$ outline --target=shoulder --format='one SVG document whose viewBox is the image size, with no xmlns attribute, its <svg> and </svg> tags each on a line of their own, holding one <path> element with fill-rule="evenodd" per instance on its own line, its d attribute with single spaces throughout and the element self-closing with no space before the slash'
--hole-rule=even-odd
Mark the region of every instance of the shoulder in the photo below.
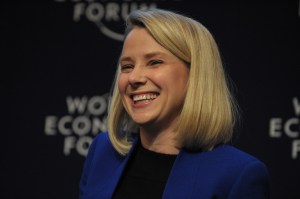
<svg viewBox="0 0 300 199">
<path fill-rule="evenodd" d="M 112 157 L 111 155 L 115 156 L 116 152 L 113 147 L 111 143 L 107 132 L 102 132 L 98 134 L 97 134 L 92 143 L 89 149 L 87 159 L 94 158 L 101 158 L 99 157 L 106 159 L 104 158 Z"/>
<path fill-rule="evenodd" d="M 223 145 L 215 149 L 216 156 L 223 162 L 222 164 L 224 168 L 223 170 L 220 168 L 222 172 L 227 179 L 225 180 L 231 182 L 231 187 L 229 195 L 229 198 L 246 198 L 248 197 L 260 199 L 261 198 L 269 198 L 270 178 L 268 170 L 266 166 L 262 161 L 251 155 L 232 146 L 227 145 Z"/>
<path fill-rule="evenodd" d="M 94 145 L 95 148 L 98 144 L 107 144 L 109 143 L 109 139 L 108 134 L 107 132 L 100 132 L 102 133 L 98 133 L 93 140 L 92 146 Z"/>
<path fill-rule="evenodd" d="M 210 151 L 203 152 L 198 154 L 196 159 L 202 162 L 200 163 L 206 162 L 206 166 L 209 167 L 213 166 L 219 170 L 220 172 L 236 174 L 237 176 L 239 172 L 241 172 L 247 168 L 258 168 L 263 172 L 267 172 L 267 169 L 264 163 L 260 160 L 252 155 L 241 150 L 233 146 L 232 146 L 226 144 L 222 145 L 221 145 Z"/>
<path fill-rule="evenodd" d="M 204 158 L 206 162 L 212 162 L 210 163 L 217 162 L 222 162 L 224 166 L 224 164 L 237 165 L 241 165 L 246 164 L 250 162 L 261 162 L 257 158 L 233 146 L 227 144 L 223 144 L 209 151 L 193 152 L 183 150 L 181 155 L 188 158 L 191 158 L 197 161 L 198 160 L 202 162 L 203 163 Z"/>
<path fill-rule="evenodd" d="M 107 132 L 100 132 L 94 139 L 89 149 L 84 165 L 83 172 L 90 173 L 95 173 L 99 172 L 100 169 L 106 170 L 111 168 L 111 166 L 119 164 L 123 159 L 123 157 L 116 152 L 113 147 L 109 139 L 108 134 Z"/>
<path fill-rule="evenodd" d="M 194 170 L 197 184 L 206 187 L 207 183 L 214 186 L 206 188 L 212 193 L 218 193 L 222 195 L 226 195 L 230 198 L 243 198 L 247 196 L 254 196 L 250 198 L 268 198 L 269 182 L 269 174 L 266 165 L 261 161 L 255 157 L 235 147 L 224 144 L 226 145 L 221 145 L 210 151 L 195 153 L 186 152 L 183 154 L 184 158 L 183 164 L 188 168 Z M 206 179 L 204 183 L 202 179 Z"/>
<path fill-rule="evenodd" d="M 232 164 L 239 165 L 246 164 L 252 162 L 262 162 L 252 155 L 241 150 L 233 146 L 226 144 L 225 144 L 217 147 L 211 151 L 205 152 L 207 153 L 206 155 L 210 157 L 220 159 L 225 162 L 228 162 L 228 164 Z"/>
</svg>

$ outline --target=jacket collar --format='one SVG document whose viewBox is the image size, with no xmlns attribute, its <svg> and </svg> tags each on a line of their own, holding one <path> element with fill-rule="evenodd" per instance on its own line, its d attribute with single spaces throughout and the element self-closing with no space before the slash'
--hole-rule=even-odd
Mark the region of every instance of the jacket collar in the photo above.
<svg viewBox="0 0 300 199">
<path fill-rule="evenodd" d="M 167 181 L 163 195 L 162 199 L 171 198 L 191 198 L 192 192 L 181 191 L 184 190 L 191 190 L 190 183 L 194 184 L 195 179 L 195 173 L 197 172 L 197 168 L 193 161 L 195 156 L 200 153 L 191 153 L 183 149 L 181 149 L 173 165 L 169 176 Z M 128 161 L 136 147 L 139 140 L 138 138 L 133 139 L 133 144 L 129 152 L 120 163 L 120 164 L 116 171 L 112 177 L 107 187 L 111 187 L 111 190 L 107 190 L 108 196 L 109 194 L 111 199 L 114 192 L 123 173 Z"/>
</svg>

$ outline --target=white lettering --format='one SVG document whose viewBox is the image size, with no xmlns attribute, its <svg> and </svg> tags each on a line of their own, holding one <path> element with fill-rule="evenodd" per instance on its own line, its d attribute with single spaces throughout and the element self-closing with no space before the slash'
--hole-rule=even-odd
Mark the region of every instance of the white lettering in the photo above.
<svg viewBox="0 0 300 199">
<path fill-rule="evenodd" d="M 77 142 L 76 145 L 76 149 L 79 154 L 83 156 L 86 156 L 88 153 L 89 148 L 93 140 L 94 139 L 88 136 L 82 136 L 84 137 L 80 137 Z"/>
<path fill-rule="evenodd" d="M 67 124 L 72 122 L 73 118 L 72 117 L 67 115 L 68 116 L 63 116 L 58 122 L 58 128 L 60 133 L 64 135 L 71 135 L 72 132 L 70 128 L 70 123 L 69 126 L 68 124 L 69 128 L 67 128 Z"/>
<path fill-rule="evenodd" d="M 70 96 L 68 96 L 66 100 L 67 104 L 68 112 L 71 114 L 75 113 L 76 109 L 77 111 L 77 112 L 81 114 L 84 113 L 85 110 L 87 105 L 88 98 L 85 96 L 81 97 L 83 98 L 75 97 L 74 99 Z"/>
<path fill-rule="evenodd" d="M 295 159 L 298 157 L 298 153 L 300 152 L 300 140 L 293 140 L 292 145 L 292 158 Z"/>
<path fill-rule="evenodd" d="M 281 135 L 282 135 L 280 130 L 281 130 L 282 119 L 280 118 L 271 118 L 270 121 L 269 129 L 269 133 L 270 137 L 277 138 L 281 137 Z"/>
<path fill-rule="evenodd" d="M 106 7 L 106 17 L 105 17 L 107 21 L 113 21 L 111 20 L 118 21 L 119 21 L 119 18 L 118 13 L 120 9 L 119 5 L 116 3 L 108 3 Z"/>
<path fill-rule="evenodd" d="M 75 147 L 76 138 L 73 136 L 67 136 L 69 137 L 65 137 L 64 143 L 64 147 L 63 151 L 64 155 L 70 155 L 71 151 L 71 149 L 74 149 Z"/>
<path fill-rule="evenodd" d="M 65 115 L 61 117 L 55 116 L 50 115 L 45 117 L 44 132 L 46 135 L 51 136 L 59 134 L 59 133 L 65 137 L 64 139 L 63 154 L 67 156 L 71 154 L 73 150 L 82 156 L 86 156 L 89 148 L 94 136 L 101 132 L 107 131 L 107 117 L 105 114 L 107 110 L 109 94 L 107 93 L 101 96 L 94 96 L 89 99 L 87 96 L 77 97 L 67 96 L 66 101 L 67 107 L 69 114 Z M 102 114 L 102 118 L 98 117 Z M 92 136 L 88 136 L 89 133 Z"/>
<path fill-rule="evenodd" d="M 129 14 L 129 5 L 127 3 L 123 3 L 121 9 L 121 16 L 124 21 L 125 21 L 125 20 Z"/>
<path fill-rule="evenodd" d="M 98 3 L 92 3 L 91 5 L 90 3 L 86 9 L 86 16 L 88 20 L 89 18 L 89 20 L 94 22 L 101 21 L 101 20 L 104 16 L 105 12 L 105 10 L 102 4 Z"/>
<path fill-rule="evenodd" d="M 107 104 L 105 98 L 100 96 L 95 96 L 91 98 L 88 103 L 88 107 L 87 107 L 89 112 L 94 115 L 99 115 L 103 114 L 106 110 L 107 108 Z"/>
<path fill-rule="evenodd" d="M 140 9 L 155 8 L 157 7 L 156 3 L 141 3 L 139 4 L 135 2 L 123 2 L 122 4 L 114 2 L 108 2 L 106 5 L 98 2 L 93 2 L 86 5 L 86 3 L 78 3 L 74 5 L 73 19 L 76 23 L 77 22 L 81 19 L 81 17 L 85 15 L 88 20 L 94 22 L 100 22 L 105 16 L 105 21 L 110 22 L 110 21 L 114 21 L 118 22 L 121 18 L 125 21 L 129 13 L 130 12 L 134 10 Z"/>
<path fill-rule="evenodd" d="M 55 129 L 56 127 L 57 117 L 55 116 L 47 116 L 45 119 L 45 125 L 44 130 L 46 135 L 56 135 L 56 133 L 57 133 Z"/>
<path fill-rule="evenodd" d="M 91 129 L 91 122 L 88 117 L 82 116 L 78 116 L 80 117 L 75 118 L 72 124 L 72 128 L 74 131 L 74 133 L 80 136 L 82 136 L 88 134 L 88 133 Z"/>
<path fill-rule="evenodd" d="M 77 3 L 79 4 L 75 4 L 74 9 L 73 15 L 73 19 L 75 22 L 79 21 L 81 17 L 84 13 L 85 5 L 84 3 Z"/>
<path fill-rule="evenodd" d="M 294 125 L 299 125 L 299 119 L 297 118 L 291 118 L 285 122 L 284 127 L 284 131 L 289 137 L 294 138 L 295 138 L 299 136 L 299 132 L 295 131 L 292 131 L 291 126 Z"/>
<path fill-rule="evenodd" d="M 87 155 L 89 148 L 93 140 L 93 138 L 88 136 L 84 136 L 77 138 L 74 136 L 68 136 L 66 137 L 65 138 L 64 143 L 63 154 L 67 156 L 71 154 L 72 149 L 76 149 L 76 150 L 80 155 L 85 156 Z"/>
<path fill-rule="evenodd" d="M 298 116 L 300 115 L 300 102 L 299 102 L 297 97 L 294 97 L 292 100 L 294 108 L 295 115 Z"/>
<path fill-rule="evenodd" d="M 55 116 L 47 116 L 45 120 L 45 124 L 44 131 L 45 129 L 45 134 L 50 136 L 55 135 L 58 133 L 67 136 L 71 135 L 73 133 L 80 136 L 86 135 L 90 133 L 94 134 L 95 135 L 101 131 L 102 132 L 107 131 L 107 118 L 105 115 L 102 119 L 98 117 L 94 117 L 90 118 L 86 116 L 79 116 L 75 118 L 71 116 L 67 115 L 60 118 L 58 118 Z"/>
<path fill-rule="evenodd" d="M 105 132 L 103 131 L 107 131 L 107 118 L 104 118 L 102 122 L 99 118 L 93 118 L 92 123 L 93 123 L 92 128 L 92 132 L 95 136 L 99 131 Z"/>
</svg>

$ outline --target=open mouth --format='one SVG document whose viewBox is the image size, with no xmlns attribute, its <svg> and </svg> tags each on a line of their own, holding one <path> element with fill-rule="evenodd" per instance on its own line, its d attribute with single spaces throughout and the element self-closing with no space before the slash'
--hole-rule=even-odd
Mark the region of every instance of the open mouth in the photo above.
<svg viewBox="0 0 300 199">
<path fill-rule="evenodd" d="M 132 95 L 131 97 L 134 103 L 134 104 L 141 103 L 147 103 L 152 101 L 157 98 L 157 96 L 160 94 L 156 93 L 148 93 L 144 94 Z"/>
</svg>

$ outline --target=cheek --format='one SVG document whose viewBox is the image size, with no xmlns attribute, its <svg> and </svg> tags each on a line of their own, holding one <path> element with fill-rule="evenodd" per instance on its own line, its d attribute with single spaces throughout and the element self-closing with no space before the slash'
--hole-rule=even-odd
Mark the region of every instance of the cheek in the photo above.
<svg viewBox="0 0 300 199">
<path fill-rule="evenodd" d="M 127 110 L 126 105 L 125 97 L 126 89 L 126 83 L 125 78 L 120 75 L 118 79 L 118 89 L 121 100 L 123 105 L 126 110 Z"/>
<path fill-rule="evenodd" d="M 187 83 L 189 78 L 189 70 L 184 66 L 185 67 L 181 68 L 181 70 L 176 71 L 176 75 L 175 73 L 174 76 L 175 78 L 176 76 L 175 81 L 179 82 L 177 84 L 181 85 L 182 88 L 186 88 Z"/>
<path fill-rule="evenodd" d="M 118 83 L 117 81 L 118 85 L 118 88 L 119 92 L 121 95 L 121 96 L 125 93 L 126 87 L 126 81 L 124 76 L 122 75 L 120 75 L 118 79 Z"/>
<path fill-rule="evenodd" d="M 172 88 L 174 87 L 178 89 L 186 86 L 186 84 L 188 80 L 188 73 L 187 75 L 186 71 L 175 71 L 169 70 L 171 71 L 165 71 L 162 73 L 158 73 L 152 76 L 152 80 L 156 82 L 160 85 L 163 86 L 172 87 Z"/>
</svg>

